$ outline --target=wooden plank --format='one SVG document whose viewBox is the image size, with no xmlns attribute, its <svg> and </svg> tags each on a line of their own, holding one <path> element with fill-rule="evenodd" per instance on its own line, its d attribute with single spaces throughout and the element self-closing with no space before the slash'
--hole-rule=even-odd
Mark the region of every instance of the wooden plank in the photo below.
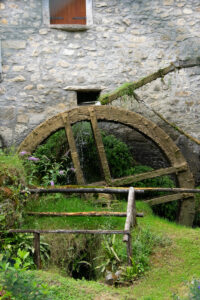
<svg viewBox="0 0 200 300">
<path fill-rule="evenodd" d="M 34 262 L 36 265 L 38 270 L 39 269 L 41 268 L 41 264 L 40 249 L 40 233 L 36 232 L 34 234 L 33 247 L 34 245 Z"/>
<path fill-rule="evenodd" d="M 48 217 L 82 217 L 86 216 L 95 217 L 108 216 L 108 217 L 112 216 L 117 217 L 126 217 L 128 213 L 124 212 L 110 212 L 106 211 L 98 212 L 94 211 L 92 212 L 28 212 L 25 214 L 29 215 L 43 217 L 41 216 Z M 136 216 L 138 217 L 142 217 L 145 215 L 142 213 L 136 213 Z"/>
<path fill-rule="evenodd" d="M 154 205 L 165 203 L 169 202 L 183 199 L 191 197 L 191 194 L 179 193 L 177 194 L 167 195 L 159 197 L 144 201 L 144 202 L 149 204 L 153 206 Z"/>
<path fill-rule="evenodd" d="M 113 179 L 111 183 L 113 187 L 114 186 L 121 186 L 131 184 L 135 182 L 141 181 L 143 180 L 152 178 L 165 175 L 171 174 L 183 171 L 187 169 L 187 165 L 185 164 L 180 164 L 182 165 L 172 166 L 174 167 L 163 168 L 149 172 L 143 173 L 125 177 L 120 178 L 116 179 Z"/>
<path fill-rule="evenodd" d="M 111 181 L 111 176 L 107 159 L 104 147 L 100 130 L 98 126 L 98 124 L 96 116 L 94 111 L 94 107 L 89 107 L 89 110 L 91 122 L 93 133 L 95 140 L 96 145 L 97 147 L 98 153 L 100 160 L 101 165 L 106 183 L 110 185 Z"/>
<path fill-rule="evenodd" d="M 76 177 L 78 184 L 84 184 L 85 182 L 83 174 L 81 167 L 79 158 L 73 133 L 68 114 L 65 114 L 65 118 L 63 114 L 61 115 L 65 126 L 65 129 L 68 141 L 72 159 L 75 170 Z"/>
<path fill-rule="evenodd" d="M 122 235 L 130 233 L 128 232 L 130 231 L 120 230 L 70 230 L 61 229 L 55 230 L 46 230 L 28 229 L 11 229 L 7 231 L 4 232 L 11 233 L 32 233 L 49 234 L 54 234 L 58 233 L 63 234 L 124 234 Z"/>
</svg>

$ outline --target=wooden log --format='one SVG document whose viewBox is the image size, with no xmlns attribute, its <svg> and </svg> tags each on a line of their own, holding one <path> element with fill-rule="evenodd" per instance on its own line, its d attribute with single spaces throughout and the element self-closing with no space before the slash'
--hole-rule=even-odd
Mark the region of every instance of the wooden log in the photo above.
<svg viewBox="0 0 200 300">
<path fill-rule="evenodd" d="M 127 216 L 125 224 L 125 228 L 124 228 L 125 230 L 130 232 L 132 226 L 133 226 L 134 221 L 133 219 L 135 214 L 134 201 L 135 203 L 134 194 L 134 188 L 132 187 L 130 187 L 128 197 L 127 212 Z M 126 242 L 128 241 L 128 235 L 124 235 L 123 241 Z"/>
<path fill-rule="evenodd" d="M 123 230 L 83 230 L 85 229 L 78 230 L 74 230 L 68 229 L 70 230 L 63 229 L 51 230 L 47 230 L 29 229 L 12 229 L 3 232 L 12 233 L 30 233 L 49 234 L 124 234 L 122 235 L 129 233 L 129 231 Z"/>
<path fill-rule="evenodd" d="M 27 193 L 27 192 L 32 194 L 37 193 L 77 193 L 97 193 L 116 194 L 128 194 L 129 189 L 127 188 L 120 188 L 122 189 L 114 188 L 70 188 L 64 187 L 66 188 L 39 188 L 31 189 L 24 191 L 21 192 L 22 194 Z"/>
<path fill-rule="evenodd" d="M 33 244 L 34 248 L 34 262 L 36 265 L 38 270 L 39 268 L 40 270 L 41 266 L 40 250 L 40 233 L 36 232 L 34 232 L 34 238 L 33 242 L 34 246 Z"/>
<path fill-rule="evenodd" d="M 120 188 L 114 187 L 116 188 L 108 187 L 110 188 L 104 187 L 94 188 L 80 187 L 76 188 L 76 187 L 71 188 L 71 186 L 69 187 L 65 186 L 63 189 L 63 187 L 51 188 L 36 188 L 32 189 L 24 190 L 21 191 L 22 194 L 31 193 L 31 194 L 38 193 L 89 193 L 96 193 L 117 194 L 128 194 L 129 190 L 128 188 L 118 187 Z M 153 187 L 154 188 L 150 187 L 139 188 L 135 187 L 134 189 L 135 193 L 142 193 L 151 191 L 158 192 L 168 192 L 181 193 L 179 192 L 188 193 L 200 193 L 200 189 L 180 188 L 163 188 L 157 187 L 159 188 Z"/>
<path fill-rule="evenodd" d="M 25 214 L 29 215 L 43 217 L 43 216 L 46 217 L 82 217 L 86 216 L 95 217 L 108 216 L 108 217 L 112 216 L 117 217 L 126 217 L 128 213 L 124 212 L 110 212 L 106 211 L 98 212 L 94 211 L 92 212 L 28 212 Z M 136 213 L 136 216 L 138 217 L 142 217 L 145 215 L 142 213 Z"/>
<path fill-rule="evenodd" d="M 64 217 L 62 216 L 69 217 L 83 217 L 87 216 L 94 217 L 109 216 L 122 217 L 126 217 L 126 213 L 124 212 L 112 212 L 104 211 L 100 212 L 94 211 L 90 211 L 92 212 L 27 212 L 27 215 L 43 216 L 60 217 Z"/>
</svg>

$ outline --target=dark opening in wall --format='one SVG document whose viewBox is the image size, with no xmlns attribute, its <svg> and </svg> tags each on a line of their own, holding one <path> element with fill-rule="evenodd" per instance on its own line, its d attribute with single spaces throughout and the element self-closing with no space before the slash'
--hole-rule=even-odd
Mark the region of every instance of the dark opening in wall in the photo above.
<svg viewBox="0 0 200 300">
<path fill-rule="evenodd" d="M 81 91 L 77 91 L 77 105 L 92 105 L 96 103 L 101 91 L 99 90 L 79 90 Z"/>
</svg>

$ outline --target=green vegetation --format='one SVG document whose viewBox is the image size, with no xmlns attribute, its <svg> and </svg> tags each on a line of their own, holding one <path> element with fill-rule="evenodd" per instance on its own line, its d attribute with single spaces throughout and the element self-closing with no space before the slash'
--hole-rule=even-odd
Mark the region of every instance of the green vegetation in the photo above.
<svg viewBox="0 0 200 300">
<path fill-rule="evenodd" d="M 137 211 L 145 211 L 145 218 L 138 219 L 138 226 L 139 230 L 151 232 L 154 237 L 159 236 L 159 242 L 153 247 L 150 259 L 149 269 L 145 271 L 145 276 L 141 277 L 138 281 L 134 281 L 133 285 L 116 287 L 109 287 L 102 282 L 98 282 L 83 280 L 76 280 L 62 275 L 54 268 L 44 271 L 30 271 L 26 273 L 33 274 L 42 283 L 47 285 L 53 299 L 77 300 L 86 299 L 96 300 L 101 299 L 110 300 L 136 299 L 145 300 L 149 299 L 153 300 L 174 299 L 179 299 L 183 300 L 196 299 L 188 295 L 192 293 L 198 295 L 198 278 L 200 278 L 200 271 L 198 262 L 199 258 L 200 241 L 199 239 L 200 229 L 187 228 L 159 218 L 153 215 L 148 206 L 141 202 L 137 202 Z M 193 287 L 195 291 L 189 291 Z"/>
<path fill-rule="evenodd" d="M 34 254 L 32 245 L 33 237 L 29 234 L 14 235 L 0 232 L 0 299 L 97 299 L 173 299 L 198 299 L 200 271 L 197 262 L 199 255 L 199 229 L 194 229 L 182 227 L 153 215 L 151 208 L 142 201 L 137 201 L 137 211 L 145 212 L 145 217 L 138 219 L 138 226 L 133 229 L 132 242 L 133 253 L 132 266 L 127 266 L 126 246 L 123 242 L 121 235 L 102 236 L 98 235 L 54 234 L 42 235 L 40 246 L 43 271 L 35 271 L 33 261 Z M 65 144 L 62 149 L 63 142 L 59 143 L 64 132 L 60 131 L 48 139 L 47 143 L 38 148 L 33 157 L 28 153 L 21 153 L 21 159 L 13 153 L 0 153 L 0 178 L 1 182 L 0 193 L 0 224 L 2 229 L 13 227 L 43 229 L 65 229 L 69 228 L 78 229 L 124 229 L 125 218 L 109 217 L 35 217 L 26 215 L 28 211 L 45 212 L 110 211 L 126 211 L 127 200 L 103 196 L 91 197 L 90 199 L 80 198 L 75 195 L 67 196 L 62 194 L 44 195 L 20 195 L 20 189 L 42 181 L 44 185 L 48 185 L 52 182 L 57 183 L 65 182 L 66 178 L 73 182 L 75 173 L 72 168 L 70 155 Z M 123 176 L 151 171 L 151 167 L 138 165 L 131 156 L 128 147 L 113 136 L 101 133 L 109 163 L 112 168 L 112 176 Z M 82 159 L 81 162 L 88 171 L 92 161 L 96 162 L 91 129 L 87 124 L 76 124 L 74 130 Z M 136 186 L 174 186 L 173 181 L 168 175 L 138 182 Z M 170 206 L 166 205 L 158 210 L 172 221 L 175 217 L 176 203 Z M 115 287 L 109 287 L 104 284 L 108 274 L 112 280 L 107 282 L 112 283 Z M 97 164 L 88 178 L 88 181 L 93 180 Z M 84 139 L 80 133 L 83 128 L 85 133 Z M 197 196 L 197 208 L 199 207 L 199 196 Z M 197 216 L 196 226 L 200 222 Z"/>
</svg>

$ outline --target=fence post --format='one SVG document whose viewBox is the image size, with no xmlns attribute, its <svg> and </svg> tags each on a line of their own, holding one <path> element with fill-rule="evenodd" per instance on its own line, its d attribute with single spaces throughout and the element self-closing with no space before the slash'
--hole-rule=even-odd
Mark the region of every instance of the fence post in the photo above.
<svg viewBox="0 0 200 300">
<path fill-rule="evenodd" d="M 39 268 L 40 270 L 41 266 L 40 250 L 40 233 L 36 232 L 34 234 L 34 240 L 33 242 L 34 246 L 33 244 L 34 248 L 34 262 L 36 265 L 38 270 Z"/>
<path fill-rule="evenodd" d="M 123 241 L 127 243 L 127 251 L 128 261 L 128 265 L 132 265 L 132 246 L 131 242 L 132 242 L 131 232 L 131 228 L 135 225 L 136 221 L 136 217 L 135 200 L 135 192 L 133 187 L 130 187 L 128 196 L 127 211 L 127 216 L 125 224 L 125 230 L 129 231 L 129 233 L 124 235 L 123 240 Z"/>
</svg>

